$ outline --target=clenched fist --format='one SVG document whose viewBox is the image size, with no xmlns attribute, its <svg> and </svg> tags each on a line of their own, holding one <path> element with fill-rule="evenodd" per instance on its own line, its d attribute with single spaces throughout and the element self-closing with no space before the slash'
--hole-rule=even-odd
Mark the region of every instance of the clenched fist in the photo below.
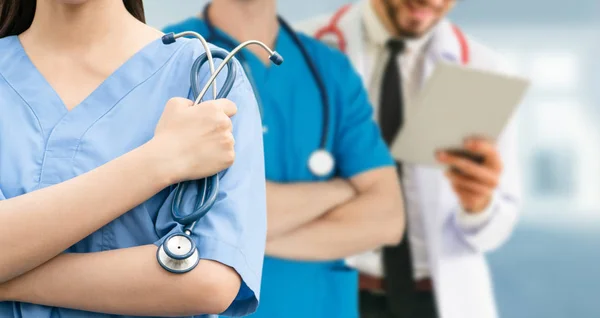
<svg viewBox="0 0 600 318">
<path fill-rule="evenodd" d="M 209 101 L 193 106 L 193 101 L 181 98 L 173 98 L 167 104 L 155 130 L 155 135 L 151 142 L 159 154 L 169 165 L 169 175 L 174 183 L 189 180 L 199 179 L 213 175 L 229 167 L 234 163 L 235 156 L 231 117 L 237 113 L 237 107 L 233 102 L 223 99 Z"/>
</svg>

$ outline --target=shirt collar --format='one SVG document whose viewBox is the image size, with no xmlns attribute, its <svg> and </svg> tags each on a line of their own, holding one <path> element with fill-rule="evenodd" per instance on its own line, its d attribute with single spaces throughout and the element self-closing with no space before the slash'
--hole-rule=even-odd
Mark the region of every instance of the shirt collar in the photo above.
<svg viewBox="0 0 600 318">
<path fill-rule="evenodd" d="M 373 6 L 372 1 L 363 1 L 363 24 L 367 41 L 376 46 L 385 47 L 388 40 L 392 38 L 392 36 L 385 27 L 377 15 Z M 422 37 L 415 39 L 405 39 L 406 49 L 406 53 L 412 54 L 421 51 L 432 37 L 434 31 L 430 31 Z"/>
</svg>

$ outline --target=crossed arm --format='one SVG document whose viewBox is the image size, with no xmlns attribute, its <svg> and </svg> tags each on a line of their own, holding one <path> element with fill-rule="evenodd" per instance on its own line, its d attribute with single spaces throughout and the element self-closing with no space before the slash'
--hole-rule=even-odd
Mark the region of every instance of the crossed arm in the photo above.
<svg viewBox="0 0 600 318">
<path fill-rule="evenodd" d="M 363 173 L 347 181 L 336 180 L 323 183 L 289 184 L 291 185 L 269 183 L 267 193 L 269 231 L 266 253 L 275 257 L 308 260 L 330 260 L 342 258 L 385 245 L 397 244 L 402 238 L 404 226 L 403 205 L 396 171 L 394 167 L 385 167 Z"/>
<path fill-rule="evenodd" d="M 204 313 L 219 313 L 224 311 L 234 299 L 240 287 L 241 279 L 234 270 L 220 263 L 204 260 L 190 273 L 179 276 L 168 273 L 160 268 L 155 259 L 156 246 L 150 245 L 113 251 L 83 254 L 59 254 L 70 246 L 150 197 L 170 184 L 159 154 L 145 145 L 88 173 L 60 184 L 11 199 L 0 201 L 0 241 L 4 247 L 0 257 L 0 301 L 19 301 L 51 306 L 126 315 L 183 316 Z M 22 242 L 23 234 L 27 234 L 27 245 Z"/>
</svg>

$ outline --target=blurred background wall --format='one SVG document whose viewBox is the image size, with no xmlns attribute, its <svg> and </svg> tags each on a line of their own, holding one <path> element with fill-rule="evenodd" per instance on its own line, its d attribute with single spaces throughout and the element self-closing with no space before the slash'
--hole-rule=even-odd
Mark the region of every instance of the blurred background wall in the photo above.
<svg viewBox="0 0 600 318">
<path fill-rule="evenodd" d="M 524 181 L 525 203 L 520 224 L 510 242 L 489 256 L 499 305 L 502 317 L 517 318 L 596 318 L 600 316 L 600 78 L 600 0 L 499 0 L 491 1 L 460 0 L 451 16 L 465 31 L 504 54 L 514 70 L 531 78 L 533 85 L 518 114 L 521 133 L 520 155 Z M 145 0 L 148 22 L 158 28 L 200 12 L 206 1 L 200 0 L 179 0 L 175 1 Z M 355 1 L 340 0 L 279 0 L 280 13 L 292 22 L 334 10 L 343 4 Z"/>
</svg>

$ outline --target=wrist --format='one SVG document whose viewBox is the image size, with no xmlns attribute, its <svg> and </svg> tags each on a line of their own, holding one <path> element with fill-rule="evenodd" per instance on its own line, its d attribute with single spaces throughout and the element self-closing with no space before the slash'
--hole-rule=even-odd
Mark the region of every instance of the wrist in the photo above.
<svg viewBox="0 0 600 318">
<path fill-rule="evenodd" d="M 330 188 L 330 192 L 337 199 L 340 204 L 345 202 L 353 198 L 357 194 L 353 186 L 346 179 L 336 178 L 329 181 Z"/>
<path fill-rule="evenodd" d="M 488 209 L 492 201 L 492 197 L 490 194 L 490 196 L 482 200 L 476 204 L 472 206 L 463 206 L 464 211 L 468 214 L 480 214 Z"/>
<path fill-rule="evenodd" d="M 158 141 L 153 139 L 138 148 L 138 154 L 140 155 L 143 166 L 147 167 L 146 172 L 152 181 L 156 183 L 160 188 L 165 188 L 180 181 L 178 176 L 177 169 L 178 165 L 170 162 L 161 147 L 158 146 Z"/>
</svg>

